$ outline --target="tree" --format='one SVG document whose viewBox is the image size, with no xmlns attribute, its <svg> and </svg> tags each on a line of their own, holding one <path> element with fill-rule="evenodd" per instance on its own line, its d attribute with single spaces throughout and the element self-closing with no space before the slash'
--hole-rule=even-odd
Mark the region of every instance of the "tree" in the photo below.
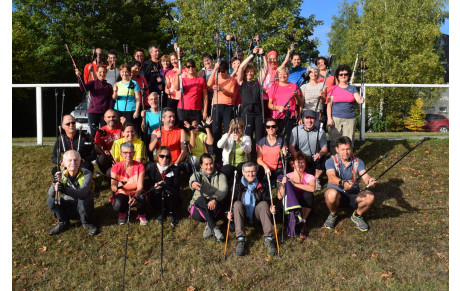
<svg viewBox="0 0 460 291">
<path fill-rule="evenodd" d="M 338 17 L 334 17 L 334 21 L 329 34 L 330 52 L 336 54 L 336 64 L 349 64 L 352 68 L 358 48 L 360 51 L 360 56 L 366 58 L 370 69 L 366 73 L 366 83 L 384 83 L 395 84 L 399 83 L 420 84 L 443 83 L 443 75 L 444 70 L 440 62 L 439 52 L 435 48 L 436 42 L 441 33 L 440 26 L 448 15 L 443 9 L 447 6 L 445 0 L 409 0 L 405 1 L 389 0 L 362 0 L 350 3 L 344 0 Z M 407 112 L 419 95 L 419 90 L 411 88 L 366 88 L 366 105 L 372 111 L 378 111 L 381 105 L 383 107 L 382 118 L 397 113 Z M 439 98 L 439 94 L 425 94 L 429 98 Z M 430 93 L 437 93 L 434 89 Z M 354 78 L 359 81 L 359 76 Z"/>
<path fill-rule="evenodd" d="M 177 32 L 179 45 L 185 49 L 188 57 L 201 61 L 201 55 L 205 52 L 211 53 L 216 52 L 215 32 L 219 32 L 221 49 L 224 49 L 225 35 L 235 33 L 239 43 L 246 55 L 250 43 L 254 35 L 259 34 L 261 41 L 260 43 L 266 52 L 273 49 L 277 50 L 282 57 L 286 53 L 290 43 L 287 36 L 295 30 L 296 42 L 296 51 L 301 52 L 301 56 L 304 61 L 316 58 L 319 54 L 315 46 L 320 42 L 316 39 L 309 39 L 315 26 L 322 24 L 322 21 L 316 20 L 314 14 L 307 18 L 300 17 L 300 0 L 290 0 L 286 1 L 280 0 L 255 1 L 233 0 L 211 1 L 193 0 L 177 0 L 175 15 L 179 20 L 179 24 L 173 23 Z"/>
<path fill-rule="evenodd" d="M 406 120 L 406 128 L 412 131 L 421 131 L 423 130 L 423 126 L 425 123 L 424 119 L 425 115 L 423 112 L 423 107 L 424 103 L 422 99 L 418 98 L 415 103 L 411 107 L 409 114 L 409 116 Z"/>
</svg>

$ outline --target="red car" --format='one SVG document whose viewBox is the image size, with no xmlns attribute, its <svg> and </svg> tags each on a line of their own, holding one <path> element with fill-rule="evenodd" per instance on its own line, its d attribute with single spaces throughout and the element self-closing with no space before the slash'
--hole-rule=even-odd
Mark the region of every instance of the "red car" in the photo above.
<svg viewBox="0 0 460 291">
<path fill-rule="evenodd" d="M 424 131 L 431 132 L 448 132 L 449 130 L 449 121 L 444 115 L 438 114 L 426 114 L 425 118 L 426 122 L 424 126 L 423 127 Z"/>
</svg>

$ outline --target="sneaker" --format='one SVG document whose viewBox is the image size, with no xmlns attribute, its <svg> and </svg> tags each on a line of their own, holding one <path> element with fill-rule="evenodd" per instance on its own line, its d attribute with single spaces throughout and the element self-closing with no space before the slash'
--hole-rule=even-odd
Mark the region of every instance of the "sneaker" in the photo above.
<svg viewBox="0 0 460 291">
<path fill-rule="evenodd" d="M 214 237 L 216 241 L 223 241 L 224 237 L 222 233 L 218 227 L 215 227 L 213 230 Z"/>
<path fill-rule="evenodd" d="M 317 191 L 321 191 L 322 187 L 319 179 L 316 179 L 316 186 L 315 190 Z"/>
<path fill-rule="evenodd" d="M 161 224 L 162 222 L 163 224 L 165 220 L 163 215 L 161 214 L 157 217 L 156 221 Z"/>
<path fill-rule="evenodd" d="M 245 244 L 244 237 L 239 237 L 237 241 L 236 248 L 236 255 L 241 256 L 245 255 L 244 254 L 244 246 Z"/>
<path fill-rule="evenodd" d="M 210 229 L 207 223 L 203 233 L 203 238 L 206 239 L 211 237 L 212 236 L 212 232 L 211 227 Z"/>
<path fill-rule="evenodd" d="M 356 215 L 354 214 L 356 214 L 354 211 L 351 217 L 351 220 L 358 226 L 359 230 L 365 232 L 363 231 L 368 231 L 369 227 L 367 223 L 365 221 L 362 216 Z"/>
<path fill-rule="evenodd" d="M 177 219 L 177 217 L 173 214 L 171 214 L 171 225 L 174 227 L 178 225 L 179 221 L 179 219 Z"/>
<path fill-rule="evenodd" d="M 69 222 L 67 221 L 63 221 L 65 222 L 59 222 L 50 230 L 49 235 L 55 235 L 64 231 L 69 228 Z"/>
<path fill-rule="evenodd" d="M 82 224 L 82 225 L 88 232 L 91 236 L 94 236 L 98 231 L 97 227 L 90 223 L 84 223 L 86 224 Z"/>
<path fill-rule="evenodd" d="M 269 255 L 274 256 L 277 254 L 277 249 L 273 240 L 271 237 L 266 237 L 264 243 L 264 244 L 267 248 L 268 252 Z"/>
<path fill-rule="evenodd" d="M 333 229 L 335 228 L 335 224 L 337 217 L 337 215 L 335 215 L 331 213 L 330 213 L 324 224 L 324 227 L 328 229 Z"/>
<path fill-rule="evenodd" d="M 142 226 L 146 226 L 148 223 L 148 219 L 147 221 L 146 215 L 139 215 L 140 225 Z"/>
<path fill-rule="evenodd" d="M 127 220 L 127 215 L 128 214 L 119 212 L 118 223 L 120 225 L 126 224 Z"/>
</svg>

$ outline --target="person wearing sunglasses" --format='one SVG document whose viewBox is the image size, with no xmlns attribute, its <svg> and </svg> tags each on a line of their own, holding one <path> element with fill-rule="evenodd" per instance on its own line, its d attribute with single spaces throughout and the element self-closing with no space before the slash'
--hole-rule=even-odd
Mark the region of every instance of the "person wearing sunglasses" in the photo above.
<svg viewBox="0 0 460 291">
<path fill-rule="evenodd" d="M 351 76 L 351 68 L 347 65 L 339 65 L 335 72 L 338 79 L 338 85 L 333 86 L 328 94 L 327 109 L 327 123 L 329 127 L 329 134 L 330 140 L 335 142 L 336 139 L 341 136 L 348 136 L 352 141 L 352 146 L 354 142 L 354 135 L 356 123 L 356 115 L 354 105 L 355 102 L 361 104 L 365 101 L 360 95 L 355 87 L 348 84 L 348 82 Z M 331 149 L 336 146 L 331 143 Z"/>
<path fill-rule="evenodd" d="M 277 136 L 276 132 L 278 127 L 275 120 L 271 118 L 268 118 L 265 123 L 265 128 L 267 135 L 261 139 L 259 141 L 256 146 L 257 156 L 257 164 L 259 165 L 257 173 L 257 178 L 261 181 L 266 179 L 266 174 L 269 173 L 270 177 L 276 177 L 283 173 L 282 162 L 279 158 L 280 150 L 284 156 L 288 145 L 282 138 Z"/>
<path fill-rule="evenodd" d="M 228 132 L 222 136 L 222 138 L 217 142 L 217 146 L 223 149 L 222 153 L 223 165 L 221 171 L 226 177 L 229 184 L 232 184 L 234 175 L 234 170 L 238 170 L 238 174 L 241 174 L 241 170 L 244 163 L 250 160 L 250 155 L 252 148 L 252 142 L 250 137 L 244 134 L 244 121 L 240 118 L 236 118 L 231 120 Z"/>
<path fill-rule="evenodd" d="M 56 165 L 58 158 L 61 163 L 61 167 L 65 166 L 60 159 L 60 154 L 65 152 L 69 150 L 76 150 L 80 155 L 82 159 L 81 164 L 82 167 L 87 169 L 92 172 L 94 171 L 94 167 L 92 161 L 96 159 L 96 156 L 93 145 L 90 138 L 86 135 L 81 135 L 76 126 L 76 121 L 74 117 L 70 115 L 64 115 L 61 123 L 64 133 L 60 132 L 60 135 L 57 139 L 55 143 L 51 158 L 51 161 Z M 52 171 L 53 176 L 58 169 L 55 166 Z"/>
<path fill-rule="evenodd" d="M 178 118 L 181 123 L 185 121 L 188 118 L 195 118 L 199 123 L 207 118 L 208 98 L 207 85 L 204 79 L 196 75 L 196 62 L 192 59 L 186 60 L 186 74 L 182 78 L 183 96 L 179 100 L 178 106 L 177 108 Z M 180 78 L 176 78 L 174 86 L 176 91 L 180 91 Z M 178 72 L 179 77 L 183 72 Z"/>
<path fill-rule="evenodd" d="M 164 223 L 169 213 L 171 216 L 171 224 L 173 227 L 177 225 L 179 221 L 177 217 L 177 210 L 180 205 L 180 198 L 179 194 L 180 180 L 178 169 L 173 163 L 172 165 L 171 154 L 169 148 L 165 146 L 161 146 L 157 151 L 154 162 L 149 162 L 146 167 L 146 173 L 149 183 L 148 189 L 155 188 L 155 190 L 147 194 L 151 205 L 159 214 L 156 220 L 160 223 Z M 162 211 L 162 197 L 164 198 L 163 204 L 164 208 Z"/>
<path fill-rule="evenodd" d="M 130 206 L 136 206 L 141 226 L 147 225 L 148 221 L 146 217 L 147 200 L 143 192 L 145 172 L 145 168 L 143 164 L 134 160 L 135 150 L 133 143 L 129 142 L 125 142 L 120 145 L 121 156 L 123 156 L 123 160 L 115 164 L 111 169 L 111 190 L 113 193 L 109 199 L 112 203 L 113 208 L 118 214 L 118 224 L 123 226 L 127 221 L 127 213 Z"/>
<path fill-rule="evenodd" d="M 97 79 L 96 72 L 98 66 L 100 65 L 107 66 L 107 65 L 103 63 L 104 58 L 105 56 L 101 48 L 97 48 L 93 51 L 92 58 L 92 62 L 85 65 L 84 70 L 84 82 L 87 83 L 88 81 L 95 80 Z"/>
</svg>

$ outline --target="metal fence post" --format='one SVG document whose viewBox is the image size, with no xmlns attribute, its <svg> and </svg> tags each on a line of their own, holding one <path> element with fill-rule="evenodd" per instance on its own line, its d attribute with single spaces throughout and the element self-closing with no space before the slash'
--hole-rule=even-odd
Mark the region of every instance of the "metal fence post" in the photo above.
<svg viewBox="0 0 460 291">
<path fill-rule="evenodd" d="M 366 121 L 365 114 L 366 96 L 366 86 L 365 83 L 362 89 L 363 91 L 363 95 L 364 101 L 362 105 L 361 120 L 361 127 L 360 131 L 361 141 L 364 141 L 365 139 L 365 119 Z"/>
<path fill-rule="evenodd" d="M 42 88 L 37 86 L 36 89 L 36 112 L 37 132 L 37 145 L 43 145 L 43 127 L 42 108 Z"/>
</svg>

